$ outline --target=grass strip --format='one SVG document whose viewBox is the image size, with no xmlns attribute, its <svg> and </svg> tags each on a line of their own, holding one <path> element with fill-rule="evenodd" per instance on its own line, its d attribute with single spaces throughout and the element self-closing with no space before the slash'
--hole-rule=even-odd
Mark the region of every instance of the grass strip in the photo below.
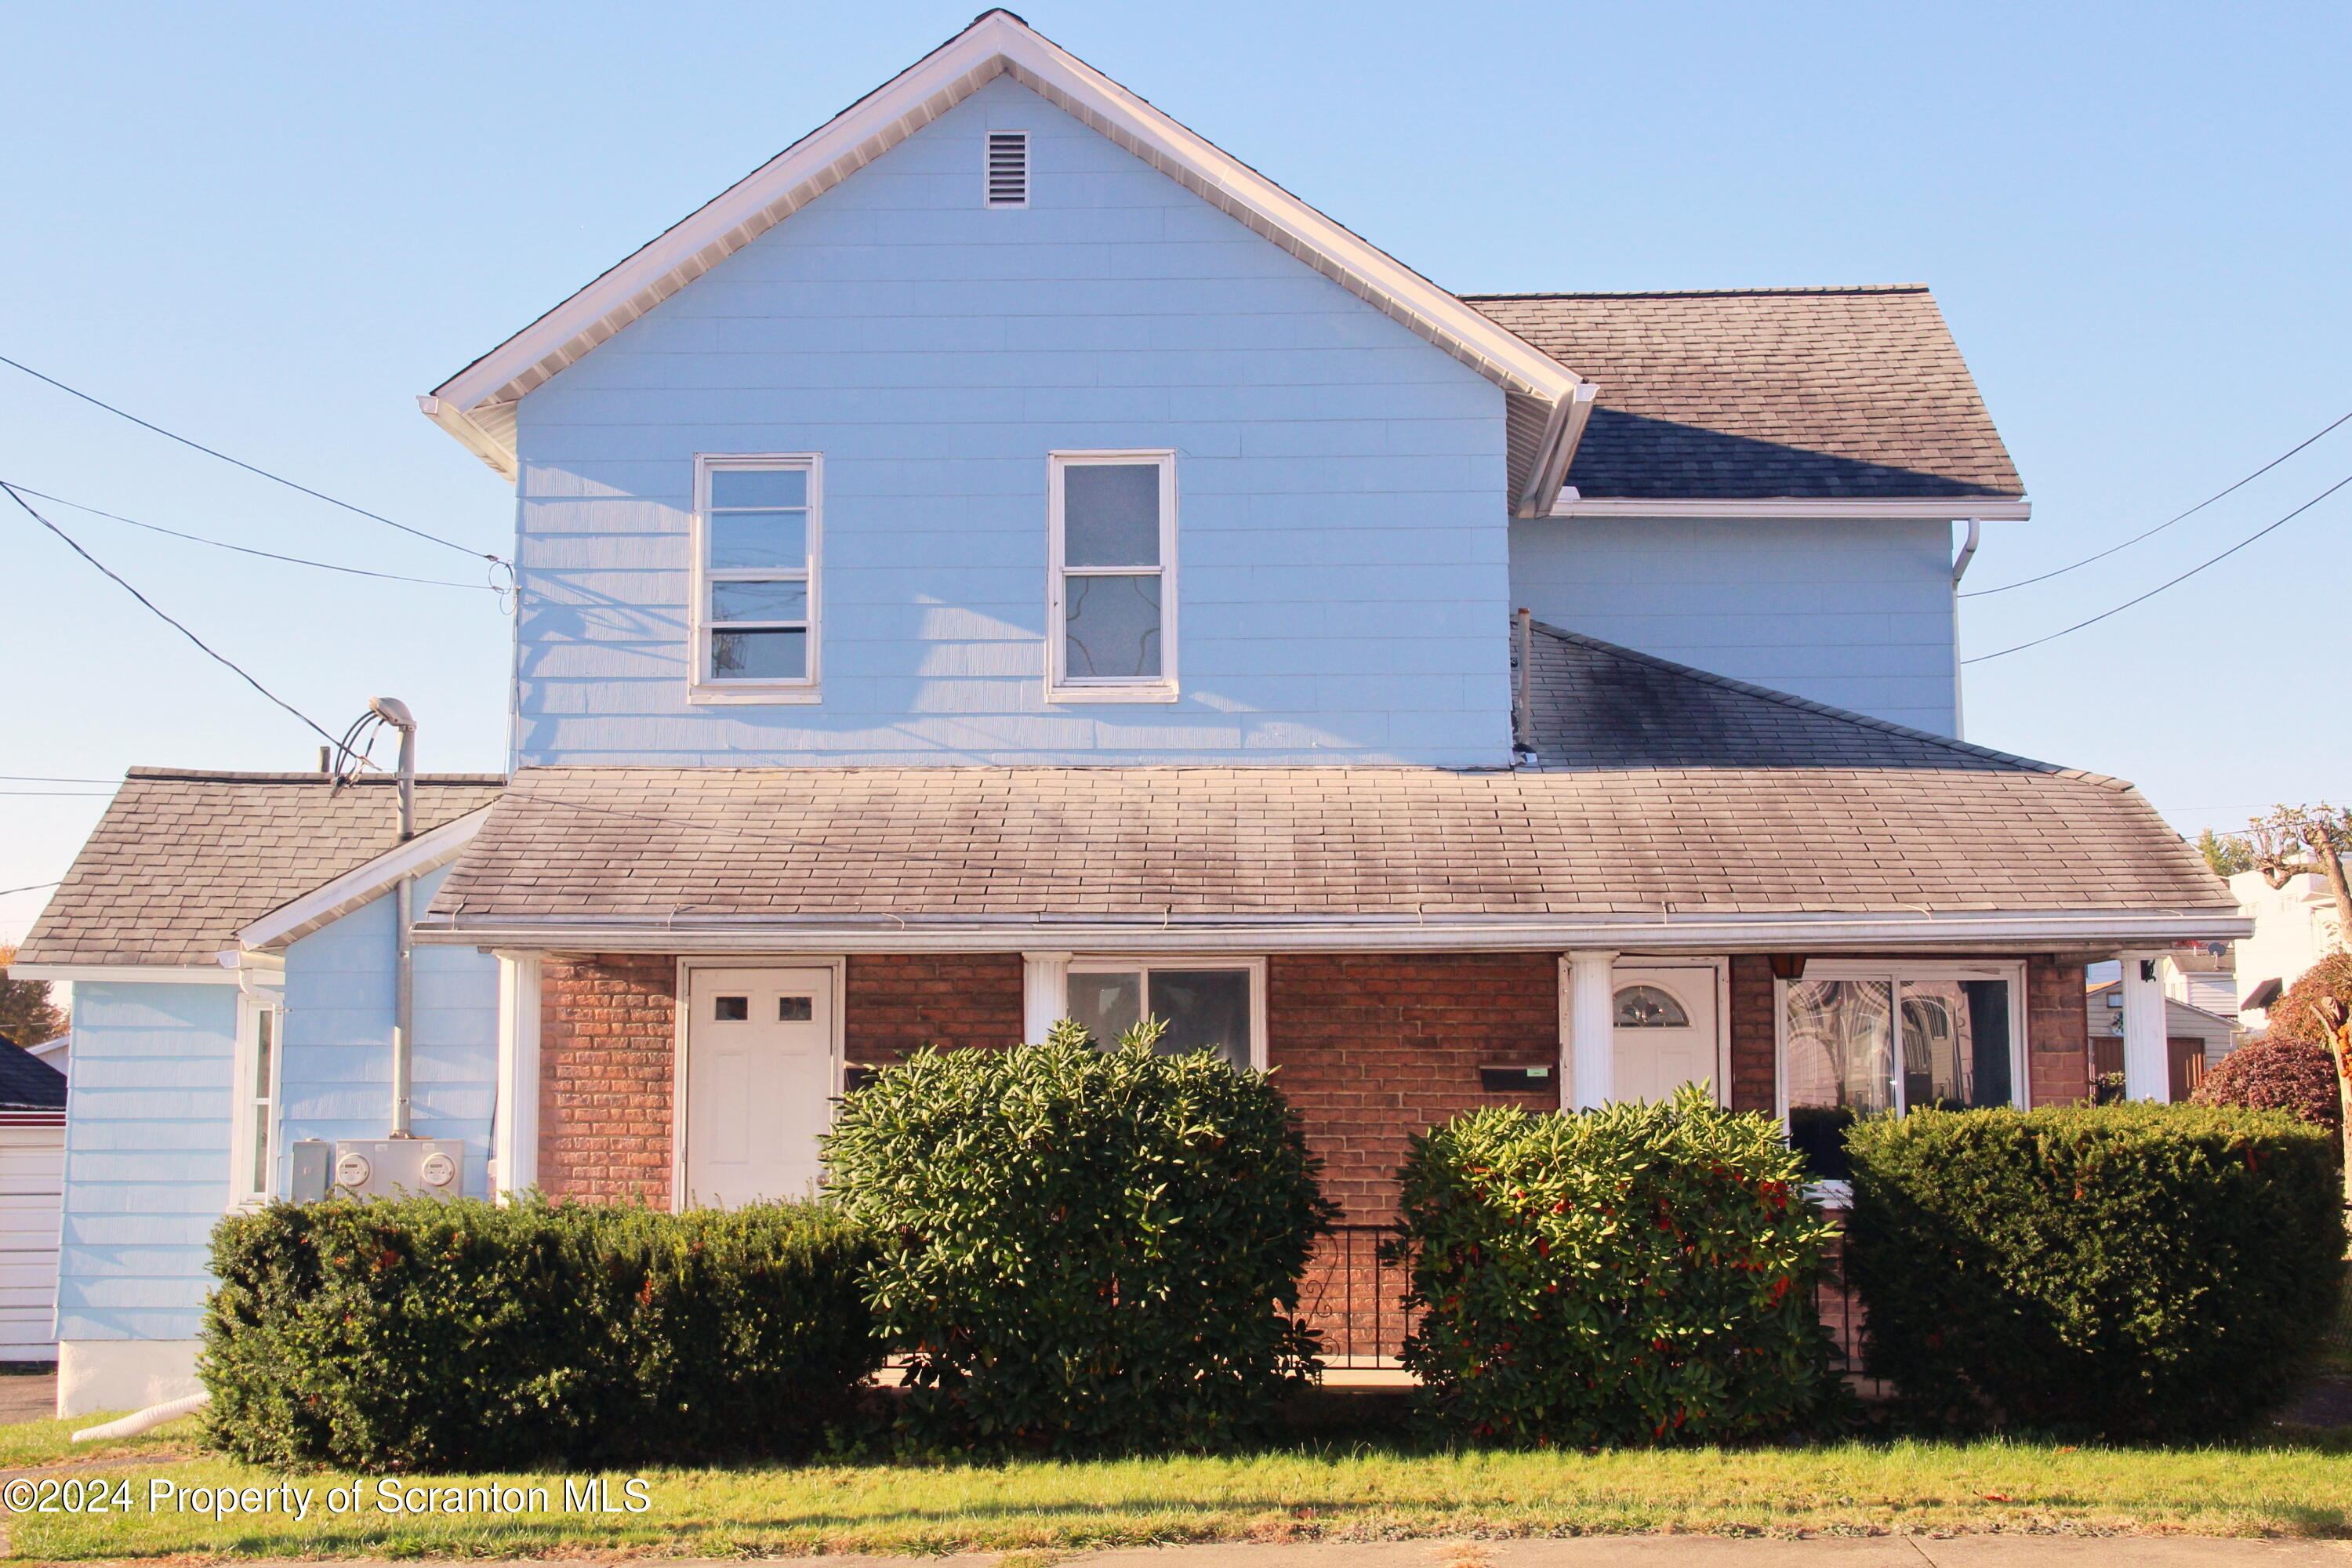
<svg viewBox="0 0 2352 1568">
<path fill-rule="evenodd" d="M 1491 1537 L 1673 1531 L 1741 1535 L 2007 1531 L 2352 1537 L 2352 1439 L 2297 1431 L 2266 1443 L 2192 1449 L 2076 1448 L 2000 1442 L 1849 1444 L 1802 1449 L 1612 1452 L 1593 1456 L 1482 1452 L 1413 1454 L 1354 1445 L 1231 1457 L 981 1466 L 847 1465 L 647 1472 L 646 1510 L 634 1514 L 564 1507 L 565 1476 L 392 1479 L 394 1498 L 423 1510 L 492 1487 L 545 1489 L 547 1509 L 513 1514 L 388 1511 L 379 1482 L 362 1482 L 356 1508 L 325 1514 L 327 1493 L 355 1483 L 345 1476 L 283 1477 L 216 1459 L 109 1473 L 135 1500 L 127 1513 L 18 1512 L 7 1520 L 16 1556 L 54 1561 L 164 1556 L 500 1556 L 566 1552 L 709 1556 L 1053 1550 L 1210 1541 Z M 145 1508 L 150 1477 L 180 1488 L 310 1488 L 316 1497 L 307 1521 L 282 1510 L 226 1516 Z M 625 1507 L 624 1476 L 612 1476 L 601 1498 Z"/>
</svg>

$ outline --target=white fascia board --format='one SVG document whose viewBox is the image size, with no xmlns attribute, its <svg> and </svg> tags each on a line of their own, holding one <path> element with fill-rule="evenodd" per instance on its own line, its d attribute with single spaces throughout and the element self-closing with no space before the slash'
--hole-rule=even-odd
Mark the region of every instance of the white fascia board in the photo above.
<svg viewBox="0 0 2352 1568">
<path fill-rule="evenodd" d="M 1813 500 L 1802 498 L 1771 498 L 1739 500 L 1706 500 L 1571 499 L 1564 497 L 1554 503 L 1549 515 L 1558 518 L 1649 518 L 1666 519 L 1957 521 L 2028 521 L 2032 515 L 2029 500 L 1946 499 L 1909 500 Z"/>
<path fill-rule="evenodd" d="M 1600 390 L 1599 384 L 1583 380 L 1554 404 L 1540 448 L 1528 476 L 1514 516 L 1524 519 L 1540 518 L 1555 504 L 1587 426 Z"/>
<path fill-rule="evenodd" d="M 404 878 L 423 875 L 455 858 L 483 825 L 490 807 L 487 805 L 457 819 L 434 828 L 294 900 L 239 930 L 238 942 L 247 950 L 281 950 L 383 894 Z"/>
<path fill-rule="evenodd" d="M 1259 921 L 1166 925 L 1007 921 L 900 927 L 862 922 L 686 927 L 553 921 L 419 926 L 419 943 L 546 952 L 614 952 L 677 954 L 730 953 L 1103 951 L 1152 954 L 1331 952 L 1559 951 L 1593 947 L 1653 953 L 1799 951 L 1959 950 L 2124 947 L 2192 940 L 2236 940 L 2251 933 L 2252 922 L 2230 911 L 2168 910 L 1881 916 L 1850 915 L 1738 918 L 1626 916 L 1576 921 Z"/>
<path fill-rule="evenodd" d="M 505 473 L 515 466 L 509 421 L 482 417 L 485 408 L 518 400 L 796 211 L 943 114 L 1001 74 L 1021 83 L 1507 390 L 1557 402 L 1580 382 L 1576 374 L 1002 11 L 992 11 L 907 70 L 782 153 L 419 400 L 427 415 Z"/>
<path fill-rule="evenodd" d="M 11 966 L 7 972 L 11 979 L 83 983 L 131 983 L 169 984 L 206 984 L 238 985 L 238 974 L 216 964 L 194 965 L 38 964 L 21 963 Z"/>
</svg>

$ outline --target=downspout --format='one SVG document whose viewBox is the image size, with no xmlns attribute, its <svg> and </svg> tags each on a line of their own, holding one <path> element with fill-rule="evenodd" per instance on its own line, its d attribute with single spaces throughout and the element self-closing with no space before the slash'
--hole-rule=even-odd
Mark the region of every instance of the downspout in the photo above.
<svg viewBox="0 0 2352 1568">
<path fill-rule="evenodd" d="M 396 885 L 394 951 L 395 980 L 393 1039 L 391 1138 L 411 1138 L 411 1107 L 413 1075 L 414 973 L 414 876 L 403 875 Z M 403 701 L 379 697 L 371 702 L 372 710 L 399 731 L 400 742 L 397 768 L 400 842 L 406 843 L 415 837 L 415 791 L 416 721 Z"/>
<path fill-rule="evenodd" d="M 1954 739 L 1965 739 L 1964 692 L 1958 638 L 1958 607 L 1959 585 L 1979 547 L 1980 540 L 1980 520 L 1973 517 L 1967 520 L 1967 533 L 1951 570 L 1952 599 L 1952 647 L 1954 699 Z"/>
</svg>

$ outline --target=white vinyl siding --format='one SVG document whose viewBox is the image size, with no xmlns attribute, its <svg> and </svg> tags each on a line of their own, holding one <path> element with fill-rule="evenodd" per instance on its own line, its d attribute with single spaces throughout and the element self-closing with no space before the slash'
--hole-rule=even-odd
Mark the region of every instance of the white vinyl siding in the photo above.
<svg viewBox="0 0 2352 1568">
<path fill-rule="evenodd" d="M 1172 701 L 1178 695 L 1175 457 L 1170 450 L 1054 453 L 1049 462 L 1049 698 L 1050 701 Z"/>
<path fill-rule="evenodd" d="M 694 647 L 693 698 L 701 701 L 814 701 L 818 694 L 818 568 L 821 526 L 820 461 L 814 454 L 705 457 L 697 458 L 695 557 L 690 624 Z"/>
</svg>

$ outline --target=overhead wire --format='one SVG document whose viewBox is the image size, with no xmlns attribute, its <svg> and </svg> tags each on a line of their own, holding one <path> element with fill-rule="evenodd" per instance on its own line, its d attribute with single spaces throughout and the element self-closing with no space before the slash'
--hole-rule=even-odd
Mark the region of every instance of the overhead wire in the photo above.
<svg viewBox="0 0 2352 1568">
<path fill-rule="evenodd" d="M 176 630 L 207 656 L 229 670 L 278 708 L 289 714 L 331 744 L 337 739 L 307 715 L 267 688 L 258 679 L 204 641 L 194 632 L 157 605 L 135 586 L 100 562 L 70 535 L 39 511 L 7 481 L 0 479 L 0 487 L 19 508 L 160 619 Z"/>
<path fill-rule="evenodd" d="M 2124 603 L 2059 631 L 1991 653 L 1960 660 L 1963 665 L 1983 662 L 2036 647 L 2090 626 L 2136 605 L 2194 576 L 2278 529 L 2352 483 L 2352 475 L 2347 476 L 2284 516 L 2202 563 Z"/>
<path fill-rule="evenodd" d="M 5 896 L 59 885 L 63 879 L 58 879 L 0 890 L 0 896 Z"/>
<path fill-rule="evenodd" d="M 1958 594 L 1960 598 L 1985 596 L 2046 581 L 2102 560 L 2168 528 L 2223 499 L 2288 460 L 2347 423 L 2352 423 L 2352 412 L 2347 412 L 2311 437 L 2223 489 L 2159 524 L 2105 550 L 2053 571 L 2011 583 Z"/>
<path fill-rule="evenodd" d="M 345 574 L 420 584 L 446 586 L 470 591 L 502 592 L 496 584 L 423 578 L 342 565 L 259 550 L 135 520 L 12 482 L 13 488 L 36 498 L 137 528 L 239 553 Z"/>
<path fill-rule="evenodd" d="M 491 552 L 479 551 L 336 498 L 196 441 L 140 417 L 11 358 L 0 354 L 0 362 L 87 403 L 175 442 L 343 510 L 413 535 L 475 557 L 508 566 L 504 559 Z"/>
</svg>

